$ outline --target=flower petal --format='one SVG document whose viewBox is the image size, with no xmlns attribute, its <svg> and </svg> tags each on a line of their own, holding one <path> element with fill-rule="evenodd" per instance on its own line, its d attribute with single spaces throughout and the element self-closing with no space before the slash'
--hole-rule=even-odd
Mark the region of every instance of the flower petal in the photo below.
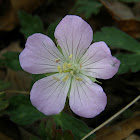
<svg viewBox="0 0 140 140">
<path fill-rule="evenodd" d="M 58 25 L 55 30 L 55 38 L 56 38 L 58 43 L 62 49 L 63 53 L 67 59 L 72 53 L 72 59 L 76 59 L 81 57 L 86 50 L 90 45 L 92 41 L 93 37 L 93 33 L 92 29 L 88 23 L 84 21 L 81 17 L 73 15 L 68 15 L 64 17 Z"/>
<path fill-rule="evenodd" d="M 107 45 L 103 42 L 95 42 L 97 43 L 93 43 L 88 49 L 84 55 L 81 59 L 79 63 L 82 64 L 82 73 L 88 76 L 95 77 L 93 78 L 109 79 L 113 77 L 117 72 L 120 64 L 120 61 L 116 58 L 112 56 L 110 50 Z"/>
<path fill-rule="evenodd" d="M 33 86 L 30 94 L 30 98 L 32 103 L 38 110 L 46 115 L 52 115 L 60 113 L 64 107 L 67 95 L 70 85 L 70 79 L 69 79 L 65 82 L 63 82 L 62 80 L 65 76 L 65 74 L 55 74 L 55 75 L 47 77 L 44 78 L 36 82 Z M 53 76 L 61 80 L 61 81 L 58 81 L 53 78 Z"/>
<path fill-rule="evenodd" d="M 61 59 L 61 62 L 63 62 L 63 57 L 51 39 L 47 36 L 40 33 L 36 33 L 28 37 L 27 41 L 25 45 L 26 46 L 24 50 L 21 53 L 19 57 L 21 67 L 26 71 L 33 74 L 39 74 L 51 72 L 57 72 L 57 66 L 56 59 Z"/>
<path fill-rule="evenodd" d="M 70 96 L 70 106 L 73 112 L 78 115 L 82 117 L 88 118 L 92 118 L 96 116 L 102 112 L 105 108 L 107 102 L 107 98 L 101 86 L 100 86 L 95 83 L 94 83 L 88 78 L 84 76 L 82 76 L 83 81 L 78 81 L 74 79 L 73 79 L 71 87 Z"/>
</svg>

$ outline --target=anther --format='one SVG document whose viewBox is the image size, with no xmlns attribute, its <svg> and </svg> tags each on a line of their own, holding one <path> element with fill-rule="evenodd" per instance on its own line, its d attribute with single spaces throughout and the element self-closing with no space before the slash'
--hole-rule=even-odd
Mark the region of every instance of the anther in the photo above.
<svg viewBox="0 0 140 140">
<path fill-rule="evenodd" d="M 65 62 L 63 65 L 63 70 L 65 71 L 67 67 L 67 63 Z"/>
<path fill-rule="evenodd" d="M 72 58 L 72 54 L 68 57 L 71 59 Z"/>
<path fill-rule="evenodd" d="M 56 81 L 60 81 L 61 80 L 53 76 L 52 78 L 56 80 Z"/>
<path fill-rule="evenodd" d="M 83 81 L 82 78 L 78 77 L 75 77 L 75 79 L 79 81 Z"/>
<path fill-rule="evenodd" d="M 70 73 L 73 77 L 74 76 L 73 71 L 70 71 Z"/>
<path fill-rule="evenodd" d="M 67 68 L 69 68 L 73 65 L 70 63 L 69 63 L 67 64 Z"/>
<path fill-rule="evenodd" d="M 82 64 L 80 64 L 80 70 L 82 68 Z"/>
<path fill-rule="evenodd" d="M 56 63 L 58 63 L 60 60 L 61 59 L 56 59 Z"/>
<path fill-rule="evenodd" d="M 69 75 L 67 74 L 63 79 L 64 82 L 68 79 Z"/>
<path fill-rule="evenodd" d="M 62 70 L 60 65 L 59 64 L 57 68 L 59 73 L 62 73 Z"/>
</svg>

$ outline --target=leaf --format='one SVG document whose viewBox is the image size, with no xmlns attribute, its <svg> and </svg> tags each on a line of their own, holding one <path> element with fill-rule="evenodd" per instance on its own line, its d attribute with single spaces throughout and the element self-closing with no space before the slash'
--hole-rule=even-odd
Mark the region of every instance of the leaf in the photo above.
<svg viewBox="0 0 140 140">
<path fill-rule="evenodd" d="M 75 7 L 76 11 L 74 12 L 79 15 L 82 14 L 84 14 L 85 18 L 88 19 L 92 16 L 92 14 L 98 15 L 97 14 L 99 13 L 100 9 L 102 6 L 103 5 L 99 2 L 95 0 L 77 0 Z"/>
<path fill-rule="evenodd" d="M 53 116 L 54 120 L 55 118 L 56 125 L 60 126 L 64 131 L 66 130 L 70 130 L 74 136 L 74 139 L 77 140 L 81 139 L 83 137 L 89 132 L 91 131 L 85 123 L 78 119 L 65 113 L 62 112 L 58 115 Z M 93 135 L 89 138 L 93 137 L 92 138 L 96 135 Z"/>
<path fill-rule="evenodd" d="M 28 97 L 23 95 L 16 95 L 18 96 L 13 96 L 10 100 L 10 106 L 8 110 L 8 111 L 10 115 L 10 119 L 14 122 L 20 125 L 26 125 L 31 124 L 38 120 L 43 118 L 44 117 L 46 116 L 40 112 L 34 107 L 32 105 Z"/>
<path fill-rule="evenodd" d="M 72 131 L 67 130 L 66 131 L 65 130 L 63 134 L 64 140 L 74 140 L 74 138 L 71 132 Z"/>
<path fill-rule="evenodd" d="M 48 36 L 53 40 L 55 40 L 54 34 L 56 26 L 57 26 L 61 19 L 59 19 L 49 25 L 48 30 Z"/>
<path fill-rule="evenodd" d="M 42 122 L 40 123 L 39 132 L 38 132 L 40 136 L 42 139 L 43 140 L 52 140 L 53 139 L 55 134 L 55 128 L 56 130 L 55 125 L 55 124 L 53 120 L 52 119 L 48 119 L 46 124 L 45 126 L 44 122 Z"/>
<path fill-rule="evenodd" d="M 5 61 L 4 62 L 7 67 L 13 70 L 17 71 L 22 70 L 19 62 L 19 52 L 9 52 L 11 51 L 5 53 L 2 55 L 6 58 L 4 58 Z"/>
<path fill-rule="evenodd" d="M 50 73 L 40 74 L 32 74 L 32 78 L 33 78 L 31 85 L 32 85 L 37 81 L 48 76 L 50 76 L 56 73 L 54 72 Z"/>
<path fill-rule="evenodd" d="M 140 53 L 140 43 L 136 40 L 127 34 L 118 29 L 114 27 L 105 27 L 101 28 L 101 31 L 95 33 L 94 36 L 94 41 L 104 41 L 112 48 L 119 48 L 130 51 L 138 53 L 139 51 Z"/>
<path fill-rule="evenodd" d="M 118 74 L 122 74 L 127 72 L 131 70 L 132 72 L 136 72 L 140 70 L 140 63 L 139 62 L 140 58 L 140 54 L 125 54 L 122 53 L 114 55 L 120 60 L 121 60 L 121 64 L 119 69 Z"/>
<path fill-rule="evenodd" d="M 10 86 L 10 83 L 9 82 L 1 81 L 0 79 L 0 91 L 2 91 L 6 89 Z"/>
<path fill-rule="evenodd" d="M 1 92 L 0 93 L 0 114 L 1 112 L 1 111 L 7 108 L 9 104 L 9 101 L 5 99 L 5 95 L 6 97 L 5 93 Z"/>
<path fill-rule="evenodd" d="M 21 32 L 24 34 L 25 38 L 26 38 L 31 35 L 35 33 L 43 33 L 44 31 L 44 27 L 42 22 L 40 18 L 38 17 L 40 16 L 33 16 L 30 14 L 23 12 L 25 11 L 20 11 L 19 10 L 18 15 L 20 21 L 21 27 Z"/>
<path fill-rule="evenodd" d="M 9 103 L 7 100 L 1 100 L 0 98 L 0 111 L 3 110 L 8 107 Z"/>
</svg>

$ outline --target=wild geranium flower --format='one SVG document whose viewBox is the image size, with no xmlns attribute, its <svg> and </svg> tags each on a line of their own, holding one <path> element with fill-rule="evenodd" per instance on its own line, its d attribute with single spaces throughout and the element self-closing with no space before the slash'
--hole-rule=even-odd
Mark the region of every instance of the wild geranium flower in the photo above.
<svg viewBox="0 0 140 140">
<path fill-rule="evenodd" d="M 120 63 L 120 61 L 111 55 L 111 52 L 106 43 L 102 41 L 91 44 L 93 37 L 93 32 L 89 24 L 79 17 L 74 15 L 66 15 L 61 21 L 56 28 L 54 34 L 56 39 L 57 45 L 61 47 L 62 51 L 59 51 L 58 48 L 48 36 L 38 33 L 32 35 L 28 37 L 25 49 L 21 53 L 19 57 L 21 66 L 24 70 L 30 73 L 35 74 L 43 74 L 57 72 L 52 75 L 39 80 L 33 85 L 30 95 L 31 102 L 37 109 L 46 115 L 52 115 L 60 113 L 63 110 L 67 96 L 69 97 L 69 101 L 70 107 L 74 113 L 78 115 L 86 118 L 90 118 L 94 117 L 100 113 L 104 110 L 107 102 L 107 98 L 101 86 L 98 85 L 95 78 L 103 79 L 107 79 L 111 78 L 115 75 L 118 70 Z M 92 76 L 95 80 L 95 83 L 88 78 Z"/>
</svg>

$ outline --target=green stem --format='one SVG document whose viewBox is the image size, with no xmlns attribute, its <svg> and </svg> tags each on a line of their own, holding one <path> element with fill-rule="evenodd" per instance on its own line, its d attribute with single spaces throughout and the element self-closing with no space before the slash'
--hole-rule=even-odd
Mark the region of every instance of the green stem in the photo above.
<svg viewBox="0 0 140 140">
<path fill-rule="evenodd" d="M 118 116 L 132 105 L 137 101 L 140 99 L 140 95 L 138 96 L 132 101 L 127 105 L 115 114 L 103 123 L 94 129 L 81 139 L 82 140 L 84 140 L 95 132 L 97 131 L 111 121 Z"/>
</svg>

